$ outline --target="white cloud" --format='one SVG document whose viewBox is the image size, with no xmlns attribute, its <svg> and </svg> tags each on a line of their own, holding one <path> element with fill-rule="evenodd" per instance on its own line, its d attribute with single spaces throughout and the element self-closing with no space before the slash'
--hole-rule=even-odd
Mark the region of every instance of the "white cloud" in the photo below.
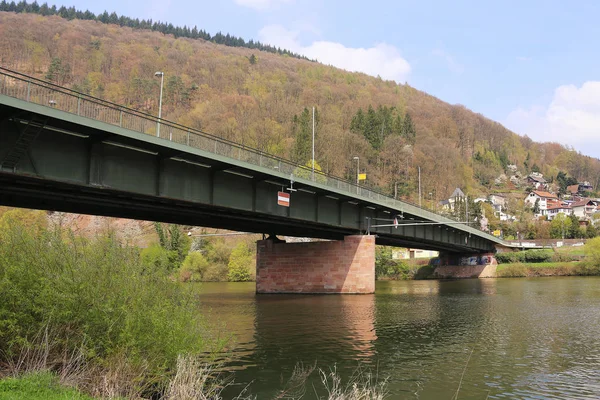
<svg viewBox="0 0 600 400">
<path fill-rule="evenodd" d="M 270 9 L 275 7 L 281 4 L 289 3 L 293 0 L 234 0 L 236 4 L 247 7 L 262 11 Z"/>
<path fill-rule="evenodd" d="M 555 90 L 553 99 L 547 107 L 539 106 L 534 106 L 528 109 L 520 108 L 515 110 L 508 115 L 506 122 L 508 127 L 521 134 L 526 134 L 535 140 L 544 141 L 551 141 L 571 146 L 585 154 L 600 157 L 600 81 L 587 81 L 580 88 L 573 85 L 560 86 Z"/>
<path fill-rule="evenodd" d="M 369 48 L 351 48 L 335 42 L 323 41 L 316 41 L 307 46 L 301 45 L 299 39 L 300 31 L 290 31 L 279 25 L 270 25 L 262 29 L 259 33 L 260 41 L 304 55 L 311 59 L 315 59 L 325 64 L 329 64 L 349 71 L 360 72 L 375 76 L 379 75 L 384 79 L 393 80 L 400 82 L 405 82 L 411 70 L 410 65 L 401 55 L 397 48 L 384 42 Z"/>
</svg>

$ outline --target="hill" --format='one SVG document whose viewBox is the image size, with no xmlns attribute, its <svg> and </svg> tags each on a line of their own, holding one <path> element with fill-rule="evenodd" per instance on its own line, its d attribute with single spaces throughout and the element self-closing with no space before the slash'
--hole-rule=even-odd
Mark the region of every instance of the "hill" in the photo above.
<svg viewBox="0 0 600 400">
<path fill-rule="evenodd" d="M 229 47 L 201 39 L 193 39 L 95 21 L 8 12 L 0 12 L 0 62 L 2 66 L 58 83 L 89 94 L 157 115 L 160 80 L 154 77 L 156 70 L 166 73 L 162 117 L 305 164 L 310 157 L 307 139 L 311 126 L 309 109 L 315 105 L 317 113 L 316 159 L 326 172 L 352 180 L 356 175 L 356 156 L 360 157 L 361 172 L 367 172 L 367 185 L 375 187 L 389 194 L 415 201 L 417 196 L 417 169 L 421 170 L 422 192 L 425 200 L 443 199 L 459 186 L 468 194 L 477 195 L 507 189 L 494 183 L 495 178 L 506 172 L 509 165 L 516 165 L 523 174 L 538 170 L 548 177 L 556 177 L 560 171 L 580 181 L 590 181 L 597 188 L 600 175 L 600 161 L 555 143 L 537 143 L 526 137 L 519 136 L 497 123 L 460 105 L 451 105 L 410 86 L 357 73 L 352 73 L 306 60 L 242 47 Z"/>
</svg>

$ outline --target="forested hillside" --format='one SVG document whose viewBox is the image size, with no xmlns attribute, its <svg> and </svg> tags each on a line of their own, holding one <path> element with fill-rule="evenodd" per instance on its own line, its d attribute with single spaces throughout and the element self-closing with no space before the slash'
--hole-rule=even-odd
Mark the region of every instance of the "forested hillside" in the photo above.
<svg viewBox="0 0 600 400">
<path fill-rule="evenodd" d="M 417 168 L 420 166 L 424 200 L 444 199 L 458 186 L 468 194 L 476 195 L 507 189 L 494 183 L 495 178 L 504 173 L 508 164 L 515 164 L 522 173 L 539 170 L 549 179 L 562 171 L 579 181 L 588 180 L 597 188 L 600 175 L 600 161 L 580 154 L 555 143 L 536 143 L 527 137 L 518 136 L 497 123 L 458 105 L 451 105 L 410 86 L 357 73 L 352 73 L 306 60 L 242 47 L 229 47 L 201 39 L 193 39 L 95 21 L 8 12 L 0 12 L 0 62 L 2 66 L 157 115 L 160 80 L 153 76 L 157 70 L 166 73 L 162 117 L 305 164 L 310 158 L 308 142 L 312 125 L 310 109 L 315 105 L 317 113 L 316 159 L 325 172 L 351 179 L 357 174 L 355 156 L 360 157 L 361 172 L 367 172 L 367 184 L 392 195 L 415 200 L 417 195 Z"/>
</svg>

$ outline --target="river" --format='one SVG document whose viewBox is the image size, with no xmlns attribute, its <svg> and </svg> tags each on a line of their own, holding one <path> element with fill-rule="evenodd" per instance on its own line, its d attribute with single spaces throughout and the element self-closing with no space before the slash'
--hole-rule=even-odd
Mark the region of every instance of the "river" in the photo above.
<svg viewBox="0 0 600 400">
<path fill-rule="evenodd" d="M 255 295 L 253 283 L 201 283 L 202 311 L 210 321 L 232 339 L 225 368 L 234 371 L 235 384 L 226 389 L 225 397 L 232 397 L 246 387 L 260 399 L 270 399 L 281 390 L 297 364 L 314 365 L 327 371 L 334 367 L 345 381 L 359 370 L 377 374 L 379 380 L 386 379 L 389 399 L 452 399 L 460 385 L 458 399 L 576 399 L 600 399 L 600 277 L 553 277 L 555 278 L 377 282 L 376 295 Z M 317 398 L 314 387 L 319 387 L 317 373 L 312 373 L 304 399 Z"/>
</svg>

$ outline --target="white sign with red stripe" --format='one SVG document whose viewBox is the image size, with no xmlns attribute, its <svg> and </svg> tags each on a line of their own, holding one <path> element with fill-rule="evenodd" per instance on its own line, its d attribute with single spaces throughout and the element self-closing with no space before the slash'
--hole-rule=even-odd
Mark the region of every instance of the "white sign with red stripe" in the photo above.
<svg viewBox="0 0 600 400">
<path fill-rule="evenodd" d="M 286 207 L 289 207 L 290 203 L 290 194 L 288 193 L 279 191 L 278 194 L 278 205 Z"/>
</svg>

